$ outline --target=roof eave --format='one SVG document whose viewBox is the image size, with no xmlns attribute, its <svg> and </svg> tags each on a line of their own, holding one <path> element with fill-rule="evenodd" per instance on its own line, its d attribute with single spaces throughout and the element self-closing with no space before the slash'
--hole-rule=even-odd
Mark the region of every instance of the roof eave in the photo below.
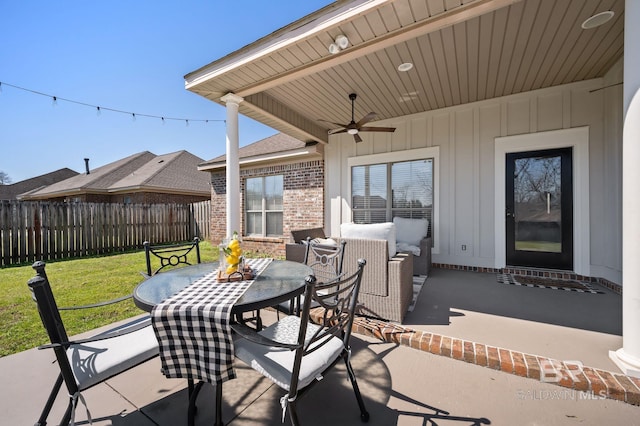
<svg viewBox="0 0 640 426">
<path fill-rule="evenodd" d="M 185 75 L 185 88 L 189 90 L 206 81 L 232 71 L 244 65 L 255 61 L 260 58 L 268 56 L 281 49 L 334 27 L 351 18 L 387 2 L 389 0 L 354 0 L 341 4 L 332 4 L 284 27 L 279 30 L 219 59 Z"/>
<path fill-rule="evenodd" d="M 304 159 L 305 157 L 312 158 L 316 157 L 321 158 L 321 149 L 318 148 L 323 145 L 313 145 L 298 149 L 280 152 L 246 157 L 240 159 L 239 162 L 240 166 L 250 166 L 262 163 L 284 162 L 294 160 Z M 226 160 L 204 163 L 198 166 L 198 170 L 212 172 L 210 171 L 222 170 L 226 168 Z"/>
</svg>

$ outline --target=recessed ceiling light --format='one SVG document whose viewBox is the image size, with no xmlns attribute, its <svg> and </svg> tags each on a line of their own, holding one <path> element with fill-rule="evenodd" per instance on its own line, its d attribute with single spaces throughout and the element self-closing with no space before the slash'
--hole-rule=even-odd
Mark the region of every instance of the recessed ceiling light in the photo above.
<svg viewBox="0 0 640 426">
<path fill-rule="evenodd" d="M 413 64 L 409 62 L 407 62 L 399 65 L 397 69 L 401 72 L 406 72 L 412 69 L 413 68 Z"/>
<path fill-rule="evenodd" d="M 588 29 L 595 28 L 602 25 L 610 20 L 614 15 L 614 11 L 605 11 L 594 15 L 590 17 L 583 22 L 581 26 L 584 29 Z"/>
</svg>

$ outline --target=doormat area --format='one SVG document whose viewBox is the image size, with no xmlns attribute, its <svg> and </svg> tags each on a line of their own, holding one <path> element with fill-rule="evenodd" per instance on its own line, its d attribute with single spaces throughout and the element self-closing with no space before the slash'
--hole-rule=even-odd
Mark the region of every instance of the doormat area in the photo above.
<svg viewBox="0 0 640 426">
<path fill-rule="evenodd" d="M 515 285 L 528 287 L 545 288 L 586 293 L 601 294 L 605 292 L 594 289 L 589 283 L 575 280 L 567 280 L 539 277 L 505 274 L 497 274 L 497 280 L 499 283 Z"/>
<path fill-rule="evenodd" d="M 426 275 L 421 275 L 419 276 L 413 276 L 413 294 L 412 301 L 408 308 L 409 313 L 414 310 L 418 297 L 423 286 L 426 281 L 427 277 Z"/>
</svg>

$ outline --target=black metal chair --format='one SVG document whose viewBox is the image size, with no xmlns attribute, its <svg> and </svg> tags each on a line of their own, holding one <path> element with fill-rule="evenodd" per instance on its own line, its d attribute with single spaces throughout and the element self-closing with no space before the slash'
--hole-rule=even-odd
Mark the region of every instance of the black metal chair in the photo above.
<svg viewBox="0 0 640 426">
<path fill-rule="evenodd" d="M 235 356 L 285 390 L 286 394 L 281 400 L 283 407 L 283 418 L 287 407 L 293 425 L 300 424 L 296 408 L 299 398 L 311 388 L 313 384 L 342 358 L 346 365 L 347 374 L 352 384 L 359 407 L 361 420 L 366 423 L 369 419 L 350 361 L 350 339 L 362 274 L 366 261 L 361 259 L 358 263 L 358 269 L 353 275 L 328 282 L 317 282 L 313 276 L 308 277 L 300 316 L 290 315 L 259 332 L 240 324 L 232 326 L 239 336 L 235 343 Z M 313 304 L 317 304 L 318 308 L 311 309 Z"/>
<path fill-rule="evenodd" d="M 196 236 L 191 242 L 163 245 L 151 245 L 147 240 L 143 244 L 145 249 L 146 265 L 146 278 L 154 275 L 166 267 L 173 266 L 177 266 L 181 264 L 188 265 L 194 264 L 191 262 L 201 263 L 200 249 L 199 244 L 200 240 Z"/>
<path fill-rule="evenodd" d="M 36 303 L 41 319 L 51 343 L 39 347 L 38 349 L 53 349 L 60 372 L 36 425 L 45 426 L 50 412 L 63 383 L 65 384 L 69 398 L 68 406 L 59 425 L 67 425 L 73 420 L 75 407 L 79 401 L 85 402 L 81 392 L 158 355 L 158 344 L 148 316 L 138 317 L 126 323 L 112 327 L 88 338 L 69 340 L 58 308 L 46 274 L 44 262 L 37 262 L 32 265 L 37 275 L 27 282 Z M 127 297 L 106 302 L 77 308 L 95 307 L 126 300 Z"/>
<path fill-rule="evenodd" d="M 317 280 L 325 282 L 337 279 L 342 275 L 342 268 L 344 257 L 346 241 L 342 241 L 334 245 L 321 241 L 314 240 L 307 236 L 305 243 L 305 251 L 303 263 L 311 267 Z M 289 315 L 294 314 L 299 315 L 300 310 L 304 297 L 300 296 L 296 298 L 282 303 L 275 307 L 278 312 L 282 312 Z"/>
</svg>

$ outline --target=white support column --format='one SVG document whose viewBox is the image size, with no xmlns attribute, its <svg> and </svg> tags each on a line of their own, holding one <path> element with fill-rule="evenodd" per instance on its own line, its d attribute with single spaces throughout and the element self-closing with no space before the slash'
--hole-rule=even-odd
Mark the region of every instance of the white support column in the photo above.
<svg viewBox="0 0 640 426">
<path fill-rule="evenodd" d="M 235 231 L 241 234 L 240 223 L 241 214 L 240 209 L 240 183 L 239 150 L 239 139 L 238 116 L 239 105 L 244 99 L 232 93 L 229 93 L 220 99 L 226 104 L 226 208 L 226 237 L 230 239 Z"/>
<path fill-rule="evenodd" d="M 623 286 L 622 307 L 623 347 L 610 353 L 610 357 L 625 374 L 640 378 L 640 261 L 640 197 L 637 189 L 640 178 L 640 110 L 640 45 L 640 3 L 636 0 L 625 0 L 624 68 L 624 108 L 625 114 L 623 136 L 623 168 L 622 172 L 623 192 L 623 260 Z"/>
</svg>

